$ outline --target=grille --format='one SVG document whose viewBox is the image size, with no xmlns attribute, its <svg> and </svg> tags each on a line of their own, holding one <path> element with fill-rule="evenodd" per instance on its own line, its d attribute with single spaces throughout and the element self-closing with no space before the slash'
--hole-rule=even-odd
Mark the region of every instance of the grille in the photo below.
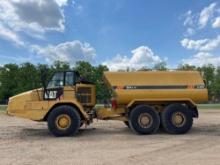
<svg viewBox="0 0 220 165">
<path fill-rule="evenodd" d="M 92 95 L 91 97 L 92 91 L 90 87 L 78 87 L 77 92 L 77 98 L 80 103 L 85 104 L 90 104 L 91 103 L 91 99 Z"/>
</svg>

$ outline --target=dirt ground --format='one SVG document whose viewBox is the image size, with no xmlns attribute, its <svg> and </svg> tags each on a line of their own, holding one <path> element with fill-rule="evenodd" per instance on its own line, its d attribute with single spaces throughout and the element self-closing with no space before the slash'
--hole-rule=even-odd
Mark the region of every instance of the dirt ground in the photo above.
<svg viewBox="0 0 220 165">
<path fill-rule="evenodd" d="M 0 164 L 5 165 L 14 164 L 18 165 L 53 164 L 110 164 L 119 164 L 158 165 L 162 164 L 167 165 L 182 164 L 205 165 L 220 164 L 220 110 L 200 110 L 200 118 L 194 120 L 194 125 L 191 131 L 184 135 L 170 135 L 160 130 L 157 134 L 152 135 L 142 136 L 133 134 L 122 122 L 114 121 L 95 121 L 93 125 L 87 128 L 80 129 L 79 134 L 75 137 L 55 138 L 48 132 L 46 123 L 41 122 L 41 123 L 19 118 L 7 116 L 0 112 Z"/>
</svg>

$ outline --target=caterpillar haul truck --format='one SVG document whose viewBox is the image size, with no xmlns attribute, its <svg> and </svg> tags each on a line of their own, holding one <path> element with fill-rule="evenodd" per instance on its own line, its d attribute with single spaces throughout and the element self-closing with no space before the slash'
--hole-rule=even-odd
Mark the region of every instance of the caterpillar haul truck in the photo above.
<svg viewBox="0 0 220 165">
<path fill-rule="evenodd" d="M 111 105 L 100 108 L 96 108 L 96 98 L 95 85 L 80 77 L 78 71 L 66 71 L 64 72 L 58 72 L 54 74 L 49 82 L 42 88 L 36 89 L 11 97 L 8 104 L 7 113 L 10 115 L 26 118 L 36 121 L 47 121 L 49 130 L 56 136 L 66 136 L 75 135 L 80 127 L 84 124 L 87 125 L 91 124 L 94 118 L 105 120 L 119 120 L 123 122 L 134 132 L 138 134 L 151 134 L 156 132 L 161 125 L 167 133 L 176 134 L 181 134 L 189 131 L 193 123 L 193 118 L 198 118 L 198 112 L 196 103 L 208 101 L 206 84 L 199 72 L 193 71 L 158 71 L 136 72 L 105 72 L 103 78 L 104 81 L 111 91 L 112 95 Z"/>
</svg>

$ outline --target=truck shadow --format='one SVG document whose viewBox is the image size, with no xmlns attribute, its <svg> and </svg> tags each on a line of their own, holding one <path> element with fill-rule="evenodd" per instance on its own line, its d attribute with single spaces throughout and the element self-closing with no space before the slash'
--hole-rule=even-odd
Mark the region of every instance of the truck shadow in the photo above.
<svg viewBox="0 0 220 165">
<path fill-rule="evenodd" d="M 193 127 L 192 128 L 189 133 L 195 135 L 207 135 L 220 136 L 220 124 L 210 124 L 208 125 L 195 126 Z"/>
<path fill-rule="evenodd" d="M 52 134 L 48 131 L 50 130 L 45 129 L 33 128 L 23 128 L 20 133 L 21 136 L 24 137 L 29 137 L 27 138 L 32 137 L 44 137 L 42 138 L 52 137 Z"/>
<path fill-rule="evenodd" d="M 78 138 L 83 138 L 85 139 L 90 138 L 94 139 L 107 138 L 109 137 L 114 138 L 119 136 L 135 137 L 144 137 L 151 136 L 151 137 L 155 136 L 159 137 L 160 136 L 174 136 L 176 135 L 171 135 L 167 133 L 162 129 L 158 129 L 160 130 L 155 134 L 143 136 L 139 136 L 133 133 L 129 128 L 125 127 L 109 128 L 110 127 L 96 128 L 91 127 L 87 128 L 81 128 L 76 136 L 73 137 Z M 177 135 L 180 136 L 198 136 L 202 135 L 209 136 L 220 136 L 220 124 L 214 124 L 210 125 L 194 126 L 188 133 L 181 135 Z M 44 128 L 25 128 L 21 129 L 20 134 L 21 138 L 30 138 L 39 139 L 43 138 L 45 139 L 50 138 L 54 138 L 54 136 L 50 133 L 48 129 Z"/>
</svg>

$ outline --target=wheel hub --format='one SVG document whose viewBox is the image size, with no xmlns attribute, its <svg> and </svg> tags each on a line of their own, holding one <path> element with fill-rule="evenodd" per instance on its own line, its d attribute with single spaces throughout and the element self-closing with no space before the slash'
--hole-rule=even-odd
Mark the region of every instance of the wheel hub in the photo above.
<svg viewBox="0 0 220 165">
<path fill-rule="evenodd" d="M 147 113 L 144 113 L 139 116 L 139 120 L 138 121 L 140 126 L 144 128 L 147 128 L 151 126 L 152 122 L 153 121 L 151 116 Z"/>
<path fill-rule="evenodd" d="M 60 115 L 56 118 L 56 124 L 57 128 L 64 130 L 69 128 L 71 124 L 71 119 L 68 115 L 64 114 Z"/>
<path fill-rule="evenodd" d="M 172 122 L 176 127 L 180 127 L 184 125 L 186 121 L 186 118 L 184 114 L 180 112 L 176 112 L 178 113 L 173 114 L 172 118 Z"/>
</svg>

